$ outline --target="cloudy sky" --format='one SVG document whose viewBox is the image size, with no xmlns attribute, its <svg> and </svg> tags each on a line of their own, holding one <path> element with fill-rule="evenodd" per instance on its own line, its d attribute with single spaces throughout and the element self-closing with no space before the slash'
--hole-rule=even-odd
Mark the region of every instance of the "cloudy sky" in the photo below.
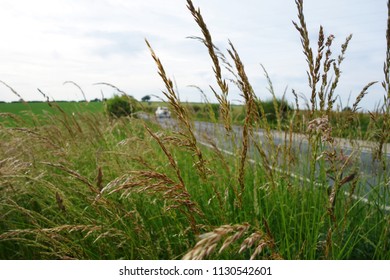
<svg viewBox="0 0 390 280">
<path fill-rule="evenodd" d="M 26 100 L 43 100 L 38 88 L 56 100 L 80 100 L 84 97 L 74 85 L 63 82 L 73 81 L 82 87 L 88 99 L 110 97 L 114 92 L 112 88 L 94 83 L 110 83 L 138 99 L 148 94 L 162 96 L 161 91 L 164 87 L 145 43 L 146 37 L 162 61 L 169 76 L 176 81 L 182 101 L 201 101 L 202 97 L 196 89 L 187 86 L 196 84 L 205 91 L 211 101 L 215 100 L 209 90 L 209 85 L 216 86 L 207 51 L 199 42 L 187 37 L 202 35 L 186 6 L 186 0 L 34 0 L 0 0 L 0 80 L 11 86 Z M 253 87 L 260 98 L 266 99 L 270 97 L 260 64 L 265 66 L 273 82 L 277 95 L 282 96 L 287 86 L 286 97 L 292 102 L 291 88 L 308 97 L 310 90 L 307 84 L 306 63 L 301 49 L 299 35 L 291 21 L 297 21 L 295 2 L 291 0 L 193 0 L 194 5 L 199 7 L 218 47 L 224 51 L 228 47 L 227 42 L 231 40 L 240 54 Z M 333 50 L 337 55 L 346 37 L 352 32 L 353 37 L 342 66 L 343 72 L 337 93 L 343 106 L 351 104 L 364 86 L 369 82 L 383 79 L 383 64 L 385 56 L 385 34 L 387 15 L 387 0 L 329 0 L 325 1 L 305 0 L 304 10 L 314 49 L 319 26 L 323 24 L 326 35 L 332 34 L 336 37 Z M 379 83 L 372 87 L 361 104 L 366 109 L 373 109 L 383 98 L 384 92 Z M 0 84 L 0 100 L 10 101 L 19 99 L 8 88 Z M 231 101 L 236 102 L 242 99 L 231 84 Z"/>
</svg>

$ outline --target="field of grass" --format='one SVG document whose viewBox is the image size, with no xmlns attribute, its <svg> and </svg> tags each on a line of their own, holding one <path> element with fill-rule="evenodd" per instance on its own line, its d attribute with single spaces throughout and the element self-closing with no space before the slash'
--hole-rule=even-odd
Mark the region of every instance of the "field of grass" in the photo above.
<svg viewBox="0 0 390 280">
<path fill-rule="evenodd" d="M 360 174 L 359 149 L 345 155 L 334 138 L 337 128 L 331 123 L 333 92 L 323 92 L 332 81 L 322 81 L 323 85 L 315 85 L 316 77 L 322 76 L 321 69 L 314 67 L 316 58 L 321 63 L 329 63 L 330 57 L 319 55 L 324 61 L 311 54 L 302 8 L 302 1 L 296 1 L 299 20 L 296 27 L 300 35 L 312 78 L 312 97 L 308 110 L 294 110 L 287 120 L 283 119 L 282 112 L 276 113 L 276 122 L 271 124 L 265 113 L 265 105 L 253 91 L 238 53 L 232 43 L 228 52 L 231 63 L 227 65 L 236 78 L 232 86 L 238 86 L 246 103 L 238 109 L 243 112 L 241 135 L 234 133 L 235 118 L 228 97 L 230 84 L 223 78 L 221 64 L 228 60 L 216 49 L 200 12 L 187 0 L 188 8 L 201 29 L 204 43 L 213 63 L 213 71 L 219 88 L 213 90 L 219 102 L 217 115 L 211 104 L 199 105 L 199 111 L 206 111 L 202 106 L 209 108 L 207 120 L 213 120 L 224 127 L 225 131 L 207 139 L 208 145 L 201 143 L 194 128 L 195 108 L 179 101 L 171 80 L 166 76 L 163 64 L 149 43 L 147 43 L 160 75 L 166 87 L 164 93 L 176 121 L 175 131 L 166 130 L 154 121 L 130 117 L 114 118 L 106 114 L 101 104 L 81 103 L 76 106 L 52 103 L 53 114 L 41 114 L 46 108 L 19 115 L 14 104 L 1 104 L 0 138 L 0 259 L 333 259 L 390 259 L 390 213 L 383 206 L 390 200 L 388 160 L 383 148 L 389 140 L 390 122 L 390 26 L 388 26 L 388 52 L 385 61 L 385 102 L 381 110 L 372 114 L 372 123 L 366 128 L 377 144 L 373 151 L 375 163 L 383 171 L 371 175 L 379 180 L 365 194 L 366 201 L 361 198 L 364 179 Z M 292 131 L 303 133 L 309 147 L 307 155 L 292 147 Z M 359 102 L 359 97 L 350 111 L 345 113 L 345 126 L 359 124 L 359 115 L 354 112 Z M 278 146 L 273 143 L 271 131 L 274 127 L 285 131 L 286 141 Z M 308 171 L 308 178 L 293 176 L 290 170 L 303 169 Z M 267 140 L 258 138 L 252 131 L 263 128 Z M 227 143 L 232 150 L 228 153 L 219 147 L 219 143 Z M 361 132 L 357 131 L 345 136 L 351 140 Z M 256 162 L 250 160 L 253 151 L 257 155 Z M 2 108 L 8 108 L 8 114 Z"/>
<path fill-rule="evenodd" d="M 0 123 L 6 123 L 10 126 L 17 124 L 10 120 L 15 119 L 24 120 L 24 125 L 29 126 L 37 125 L 42 119 L 53 117 L 53 115 L 59 114 L 72 116 L 72 114 L 91 112 L 92 113 L 100 112 L 100 113 L 104 112 L 104 102 L 15 102 L 11 103 L 0 103 Z"/>
<path fill-rule="evenodd" d="M 57 114 L 61 112 L 57 107 L 57 106 L 61 108 L 63 112 L 68 114 L 84 112 L 103 112 L 104 108 L 104 102 L 55 102 L 51 103 L 45 102 L 14 102 L 12 103 L 0 103 L 0 113 L 10 113 L 23 116 L 24 115 L 32 113 L 36 115 L 40 115 L 48 113 L 53 114 Z"/>
</svg>

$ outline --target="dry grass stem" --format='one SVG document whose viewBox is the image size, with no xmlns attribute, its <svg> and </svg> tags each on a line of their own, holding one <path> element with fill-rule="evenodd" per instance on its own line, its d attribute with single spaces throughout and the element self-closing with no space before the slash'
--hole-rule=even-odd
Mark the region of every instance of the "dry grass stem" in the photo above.
<svg viewBox="0 0 390 280">
<path fill-rule="evenodd" d="M 307 73 L 310 88 L 312 92 L 311 95 L 311 104 L 312 106 L 311 111 L 313 115 L 316 107 L 316 84 L 319 80 L 319 73 L 318 75 L 319 66 L 317 69 L 315 66 L 315 61 L 312 48 L 310 46 L 309 34 L 307 28 L 305 19 L 303 11 L 303 0 L 295 0 L 296 5 L 298 10 L 298 14 L 299 24 L 293 21 L 295 27 L 301 35 L 301 42 L 303 50 L 309 69 Z M 320 32 L 321 32 L 321 27 Z"/>
<path fill-rule="evenodd" d="M 81 93 L 84 99 L 84 101 L 88 103 L 89 102 L 86 97 L 84 92 L 80 86 L 76 83 L 72 81 L 66 81 L 62 84 L 66 85 L 64 84 L 71 84 L 77 87 Z"/>
<path fill-rule="evenodd" d="M 92 183 L 86 178 L 77 172 L 61 164 L 57 163 L 45 162 L 41 162 L 41 163 L 58 169 L 66 172 L 83 183 L 88 186 L 88 187 L 93 193 L 98 194 L 100 193 Z"/>
<path fill-rule="evenodd" d="M 203 154 L 197 144 L 197 140 L 194 134 L 194 130 L 186 109 L 182 106 L 174 89 L 173 83 L 167 76 L 163 66 L 160 60 L 155 53 L 151 46 L 147 40 L 145 40 L 147 45 L 156 64 L 158 69 L 158 72 L 164 83 L 167 91 L 162 93 L 168 98 L 169 102 L 181 124 L 185 127 L 185 131 L 182 135 L 186 137 L 186 139 L 189 143 L 187 146 L 196 156 L 198 160 L 195 164 L 200 175 L 205 179 L 207 175 L 208 171 L 205 160 Z"/>
<path fill-rule="evenodd" d="M 328 105 L 327 110 L 327 114 L 329 115 L 333 108 L 333 106 L 335 102 L 334 93 L 336 88 L 337 88 L 339 80 L 341 75 L 340 66 L 342 62 L 344 59 L 346 51 L 350 41 L 352 38 L 352 34 L 350 34 L 346 39 L 344 43 L 341 47 L 341 54 L 338 56 L 337 63 L 335 62 L 331 63 L 333 64 L 334 75 L 335 75 L 333 82 L 331 84 L 327 100 Z"/>
<path fill-rule="evenodd" d="M 225 60 L 223 54 L 217 49 L 213 43 L 211 35 L 203 18 L 201 14 L 200 9 L 196 9 L 193 4 L 191 0 L 187 0 L 187 7 L 190 11 L 201 30 L 203 34 L 204 38 L 196 38 L 201 40 L 208 50 L 211 59 L 213 63 L 213 70 L 217 83 L 221 90 L 221 94 L 218 94 L 210 85 L 210 87 L 221 106 L 221 113 L 224 123 L 226 131 L 231 131 L 232 127 L 231 127 L 230 104 L 228 100 L 228 94 L 229 90 L 228 86 L 226 82 L 222 77 L 222 73 L 217 53 Z"/>
<path fill-rule="evenodd" d="M 365 95 L 366 95 L 369 88 L 373 85 L 377 83 L 376 80 L 375 82 L 371 82 L 369 83 L 365 86 L 357 97 L 352 107 L 352 112 L 356 113 L 359 108 L 358 106 L 361 101 Z"/>
<path fill-rule="evenodd" d="M 240 162 L 238 176 L 238 182 L 240 187 L 240 191 L 235 194 L 239 196 L 237 198 L 240 208 L 242 205 L 242 195 L 245 189 L 244 177 L 245 173 L 245 167 L 249 145 L 250 134 L 252 133 L 252 129 L 253 123 L 256 119 L 257 115 L 255 108 L 255 97 L 253 89 L 250 83 L 246 73 L 242 62 L 238 53 L 231 42 L 229 44 L 232 49 L 228 51 L 235 64 L 238 76 L 241 79 L 237 81 L 239 85 L 242 95 L 245 100 L 245 104 L 246 114 L 242 131 L 242 144 L 240 156 Z"/>
</svg>

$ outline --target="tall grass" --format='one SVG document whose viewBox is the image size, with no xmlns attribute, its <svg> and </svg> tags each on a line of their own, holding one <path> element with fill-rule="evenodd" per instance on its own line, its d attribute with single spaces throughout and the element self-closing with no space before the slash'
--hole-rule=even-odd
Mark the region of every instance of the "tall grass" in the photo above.
<svg viewBox="0 0 390 280">
<path fill-rule="evenodd" d="M 164 95 L 173 113 L 172 129 L 165 129 L 157 122 L 129 117 L 113 118 L 101 113 L 78 112 L 70 115 L 55 103 L 49 103 L 59 114 L 49 114 L 27 125 L 25 119 L 9 113 L 1 116 L 4 120 L 0 124 L 0 211 L 0 258 L 5 259 L 308 259 L 390 259 L 389 229 L 390 223 L 389 210 L 385 206 L 389 201 L 387 160 L 385 150 L 388 134 L 379 124 L 386 126 L 389 112 L 389 34 L 383 86 L 386 91 L 385 102 L 379 112 L 373 112 L 369 132 L 377 135 L 376 149 L 382 171 L 372 175 L 378 179 L 375 184 L 361 176 L 360 151 L 350 136 L 343 140 L 334 137 L 335 127 L 331 121 L 337 84 L 341 77 L 340 66 L 351 38 L 347 38 L 338 57 L 333 59 L 331 49 L 333 37 L 324 38 L 324 29 L 320 28 L 316 56 L 311 45 L 303 11 L 303 1 L 296 1 L 299 22 L 294 24 L 301 38 L 304 56 L 308 63 L 308 78 L 311 97 L 308 111 L 295 109 L 286 121 L 267 73 L 263 68 L 271 91 L 278 132 L 273 131 L 264 109 L 267 104 L 254 91 L 238 51 L 230 41 L 226 56 L 216 47 L 200 11 L 188 0 L 187 7 L 199 26 L 203 37 L 197 37 L 207 48 L 219 90 L 209 87 L 219 102 L 220 114 L 216 114 L 209 104 L 211 116 L 215 121 L 202 128 L 192 120 L 188 107 L 179 100 L 175 89 L 151 43 L 146 42 L 165 88 Z M 229 102 L 229 82 L 240 90 L 244 102 L 245 114 L 241 127 L 233 126 L 233 107 Z M 345 119 L 352 124 L 358 120 L 356 109 L 369 88 L 370 82 L 356 100 L 351 111 L 345 112 Z M 341 142 L 351 140 L 352 153 L 346 153 Z M 233 79 L 223 79 L 223 65 Z M 277 144 L 273 140 L 277 137 L 284 140 Z M 332 68 L 334 80 L 330 80 Z"/>
</svg>

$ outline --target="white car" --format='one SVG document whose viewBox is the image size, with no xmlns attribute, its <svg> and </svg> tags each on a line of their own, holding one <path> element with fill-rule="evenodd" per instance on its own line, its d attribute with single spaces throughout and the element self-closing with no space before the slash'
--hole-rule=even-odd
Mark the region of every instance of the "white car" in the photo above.
<svg viewBox="0 0 390 280">
<path fill-rule="evenodd" d="M 168 108 L 166 107 L 158 107 L 155 113 L 156 117 L 159 118 L 170 118 L 171 116 L 171 114 Z"/>
</svg>

